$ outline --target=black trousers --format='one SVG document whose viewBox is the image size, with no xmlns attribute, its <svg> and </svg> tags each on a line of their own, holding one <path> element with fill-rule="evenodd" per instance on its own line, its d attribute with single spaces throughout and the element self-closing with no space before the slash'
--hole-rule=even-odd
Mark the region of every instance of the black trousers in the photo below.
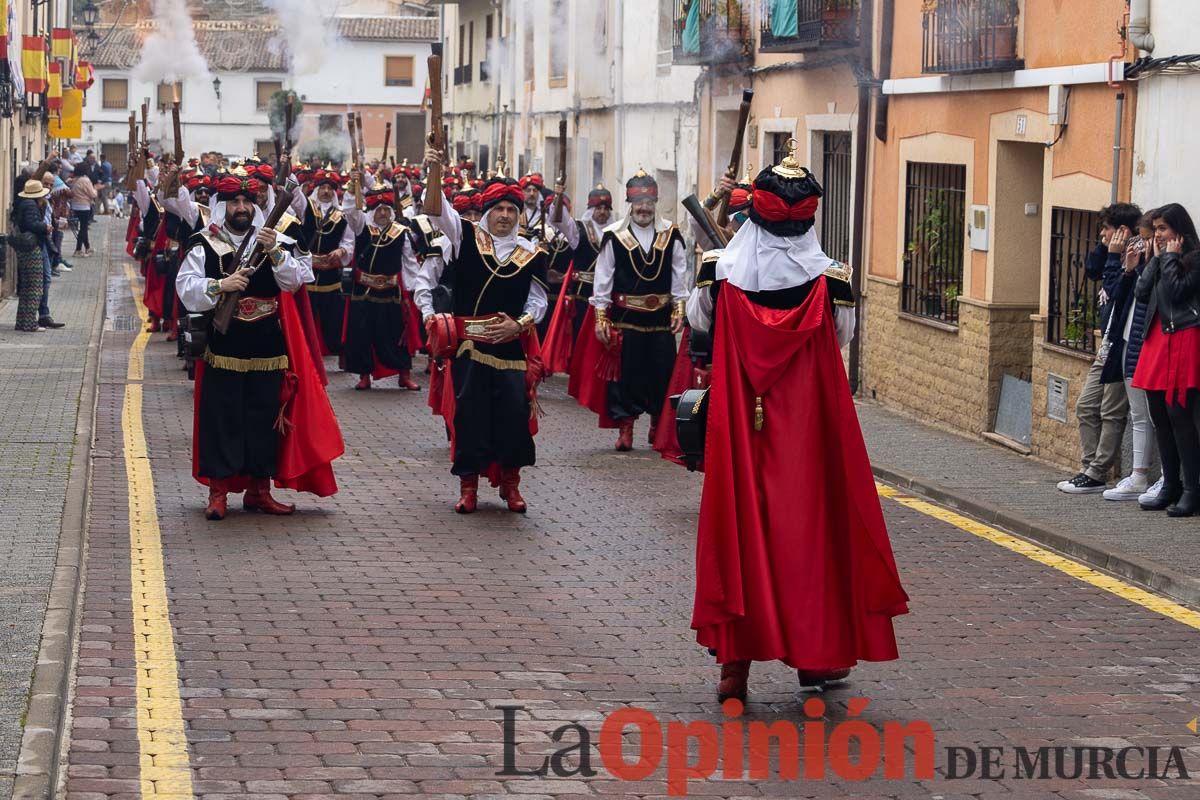
<svg viewBox="0 0 1200 800">
<path fill-rule="evenodd" d="M 1149 410 L 1159 448 L 1165 486 L 1174 487 L 1182 485 L 1185 490 L 1194 491 L 1200 490 L 1200 391 L 1192 389 L 1187 392 L 1186 407 L 1167 403 L 1165 391 L 1148 391 Z"/>
<path fill-rule="evenodd" d="M 175 285 L 178 272 L 178 265 L 176 265 L 168 271 L 164 277 L 164 285 L 162 290 L 163 302 L 162 300 L 163 315 L 163 319 L 168 321 L 176 319 L 176 290 Z"/>
<path fill-rule="evenodd" d="M 217 368 L 206 364 L 203 371 L 199 412 L 199 473 L 202 478 L 223 479 L 239 476 L 255 478 L 269 478 L 275 475 L 278 438 L 274 425 L 279 411 L 283 370 L 240 372 Z"/>
<path fill-rule="evenodd" d="M 670 382 L 676 356 L 676 344 L 674 334 L 667 332 L 647 332 L 622 330 L 623 338 L 621 362 L 621 378 L 617 381 L 610 381 L 607 386 L 607 399 L 609 415 L 615 422 L 647 413 L 656 418 L 661 411 Z"/>
<path fill-rule="evenodd" d="M 329 292 L 309 292 L 309 298 L 322 337 L 328 352 L 335 354 L 340 353 L 342 348 L 342 332 L 345 310 L 345 299 L 339 290 Z"/>
<path fill-rule="evenodd" d="M 451 365 L 451 375 L 456 401 L 454 423 L 455 435 L 452 474 L 460 476 L 478 475 L 495 462 L 503 468 L 517 468 L 534 465 L 535 461 L 535 444 L 529 430 L 530 408 L 525 385 L 525 372 L 518 370 L 498 369 L 463 357 L 454 359 Z"/>
<path fill-rule="evenodd" d="M 395 370 L 410 370 L 412 363 L 411 355 L 404 346 L 404 315 L 403 306 L 397 303 L 376 303 L 365 301 L 350 302 L 349 316 L 344 354 L 346 371 L 359 374 L 366 374 L 374 371 L 376 359 L 384 367 Z"/>
</svg>

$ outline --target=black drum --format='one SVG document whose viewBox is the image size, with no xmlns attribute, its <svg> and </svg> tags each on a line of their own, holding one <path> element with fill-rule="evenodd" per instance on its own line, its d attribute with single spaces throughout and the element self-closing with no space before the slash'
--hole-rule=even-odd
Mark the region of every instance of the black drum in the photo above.
<svg viewBox="0 0 1200 800">
<path fill-rule="evenodd" d="M 341 270 L 341 290 L 344 295 L 351 296 L 353 293 L 355 281 L 353 267 L 343 267 Z"/>
<path fill-rule="evenodd" d="M 690 389 L 679 395 L 672 396 L 671 401 L 675 409 L 678 442 L 687 468 L 691 471 L 697 470 L 703 460 L 708 408 L 708 388 L 703 389 Z"/>
<path fill-rule="evenodd" d="M 143 259 L 149 254 L 151 247 L 151 242 L 149 238 L 145 237 L 138 237 L 135 242 L 133 249 L 133 257 L 139 260 Z"/>
<path fill-rule="evenodd" d="M 185 319 L 180 338 L 185 342 L 184 353 L 186 359 L 193 360 L 202 358 L 207 347 L 209 320 L 209 314 L 188 314 Z"/>
</svg>

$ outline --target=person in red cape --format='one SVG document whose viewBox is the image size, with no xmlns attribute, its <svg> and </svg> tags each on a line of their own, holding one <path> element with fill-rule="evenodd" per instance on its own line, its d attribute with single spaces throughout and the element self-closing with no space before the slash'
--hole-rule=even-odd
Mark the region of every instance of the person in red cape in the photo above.
<svg viewBox="0 0 1200 800">
<path fill-rule="evenodd" d="M 720 256 L 713 285 L 694 289 L 687 305 L 692 328 L 712 331 L 714 349 L 704 454 L 705 476 L 698 529 L 695 598 L 691 627 L 721 665 L 718 699 L 745 699 L 751 662 L 778 660 L 797 670 L 803 688 L 843 680 L 857 662 L 899 658 L 891 619 L 908 611 L 839 348 L 854 335 L 855 313 L 849 270 L 824 254 L 811 227 L 822 188 L 795 160 L 793 150 L 780 165 L 763 170 L 756 179 L 749 219 Z"/>
<path fill-rule="evenodd" d="M 164 282 L 162 274 L 155 267 L 154 256 L 162 252 L 167 243 L 167 233 L 163 225 L 165 210 L 157 195 L 157 189 L 150 179 L 150 169 L 146 180 L 137 180 L 133 194 L 139 213 L 140 239 L 145 240 L 146 244 L 141 269 L 145 279 L 143 302 L 148 311 L 151 332 L 162 331 Z"/>
<path fill-rule="evenodd" d="M 321 333 L 321 355 L 338 355 L 341 351 L 345 304 L 341 292 L 341 270 L 350 264 L 354 251 L 354 234 L 340 206 L 339 191 L 345 179 L 333 170 L 319 170 L 311 177 L 316 187 L 309 197 L 297 192 L 293 200 L 292 212 L 302 222 L 301 245 L 311 252 L 315 280 L 305 285 L 316 323 Z"/>
<path fill-rule="evenodd" d="M 653 444 L 676 357 L 676 336 L 683 331 L 684 305 L 688 295 L 686 254 L 682 236 L 675 224 L 657 217 L 658 185 L 654 178 L 640 169 L 625 185 L 630 215 L 618 225 L 608 227 L 595 263 L 593 290 L 583 327 L 595 335 L 579 337 L 572 358 L 568 390 L 581 404 L 598 415 L 601 428 L 619 428 L 615 449 L 622 452 L 632 450 L 634 423 L 643 413 L 651 417 L 649 440 Z"/>
<path fill-rule="evenodd" d="M 175 285 L 180 300 L 194 314 L 214 310 L 223 294 L 240 292 L 236 311 L 225 334 L 213 328 L 196 378 L 193 453 L 193 475 L 210 489 L 205 517 L 214 521 L 226 517 L 228 492 L 245 492 L 245 509 L 280 515 L 292 514 L 296 507 L 275 501 L 270 492 L 273 477 L 277 486 L 327 496 L 338 491 L 331 464 L 345 450 L 338 425 L 317 374 L 293 293 L 302 287 L 305 269 L 295 257 L 279 245 L 276 232 L 266 227 L 256 199 L 261 187 L 256 179 L 231 176 L 218 181 L 211 225 L 193 236 Z M 261 262 L 241 268 L 233 262 L 239 246 L 248 235 L 266 251 Z"/>
<path fill-rule="evenodd" d="M 444 404 L 453 399 L 453 412 L 443 411 L 450 429 L 453 458 L 452 473 L 460 478 L 460 496 L 454 510 L 466 514 L 477 510 L 479 475 L 488 476 L 511 512 L 526 513 L 527 505 L 519 490 L 521 468 L 535 464 L 536 385 L 542 378 L 540 350 L 534 326 L 547 310 L 546 252 L 516 233 L 523 198 L 520 186 L 512 179 L 497 177 L 488 182 L 483 193 L 484 216 L 477 225 L 463 219 L 451 204 L 443 204 L 442 215 L 428 218 L 446 236 L 449 261 L 443 273 L 441 259 L 425 260 L 414 297 L 425 318 L 433 354 L 452 357 L 450 372 L 452 399 L 441 393 Z M 438 323 L 452 331 L 457 344 L 448 354 L 439 352 Z M 434 289 L 440 285 L 449 291 L 449 308 L 434 308 Z M 443 157 L 439 150 L 427 149 L 426 164 L 439 163 Z"/>
</svg>

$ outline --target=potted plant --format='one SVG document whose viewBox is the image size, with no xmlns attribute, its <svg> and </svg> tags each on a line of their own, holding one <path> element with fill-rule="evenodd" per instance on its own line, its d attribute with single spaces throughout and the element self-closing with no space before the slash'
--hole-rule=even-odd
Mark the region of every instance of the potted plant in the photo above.
<svg viewBox="0 0 1200 800">
<path fill-rule="evenodd" d="M 999 62 L 1014 61 L 1016 56 L 1017 19 L 1020 13 L 1019 0 L 991 0 L 989 11 L 979 31 L 979 50 L 983 60 Z"/>
<path fill-rule="evenodd" d="M 1067 323 L 1064 329 L 1064 344 L 1069 347 L 1076 348 L 1080 347 L 1083 343 L 1086 332 L 1086 327 L 1084 323 L 1084 310 L 1077 306 L 1073 306 L 1067 313 L 1066 321 Z"/>
<path fill-rule="evenodd" d="M 952 283 L 945 288 L 944 293 L 947 308 L 953 308 L 954 304 L 956 304 L 961 293 L 961 289 L 957 283 Z"/>
</svg>

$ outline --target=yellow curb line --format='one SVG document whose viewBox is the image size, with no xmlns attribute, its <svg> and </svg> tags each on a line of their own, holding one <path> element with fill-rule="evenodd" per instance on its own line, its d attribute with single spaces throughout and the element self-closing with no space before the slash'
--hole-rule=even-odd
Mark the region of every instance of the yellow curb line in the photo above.
<svg viewBox="0 0 1200 800">
<path fill-rule="evenodd" d="M 878 494 L 910 509 L 947 523 L 966 532 L 1066 574 L 1076 579 L 1193 628 L 1200 629 L 1200 613 L 1034 544 L 926 501 L 902 494 L 892 487 L 876 483 Z"/>
<path fill-rule="evenodd" d="M 137 726 L 140 754 L 141 797 L 193 797 L 193 787 L 179 691 L 176 651 L 170 622 L 161 537 L 151 465 L 148 456 L 142 413 L 143 385 L 135 382 L 144 378 L 144 351 L 151 335 L 145 328 L 149 316 L 139 294 L 139 279 L 131 265 L 126 264 L 125 271 L 142 326 L 130 350 L 122 414 L 122 425 L 128 492 L 133 626 L 137 681 Z"/>
</svg>

